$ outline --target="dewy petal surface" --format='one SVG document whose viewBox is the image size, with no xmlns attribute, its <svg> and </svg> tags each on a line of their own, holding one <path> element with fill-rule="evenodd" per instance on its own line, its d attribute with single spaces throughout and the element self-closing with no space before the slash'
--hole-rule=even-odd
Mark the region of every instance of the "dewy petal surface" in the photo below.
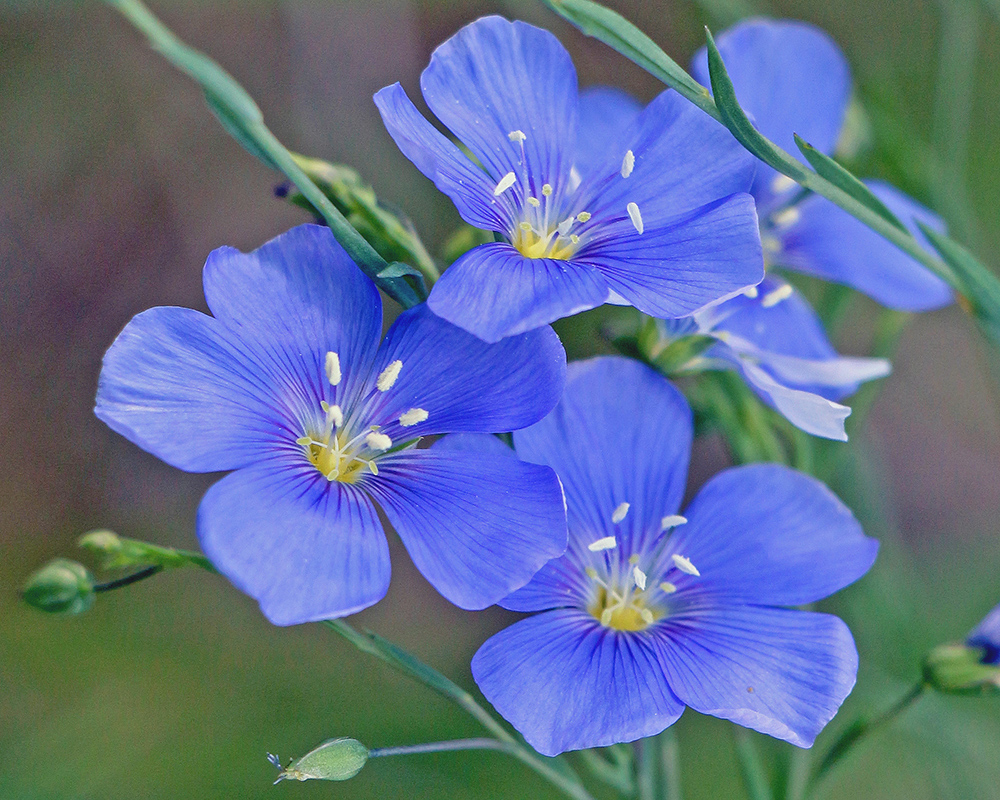
<svg viewBox="0 0 1000 800">
<path fill-rule="evenodd" d="M 419 113 L 397 82 L 380 90 L 373 98 L 386 128 L 401 151 L 415 166 L 452 200 L 464 220 L 472 225 L 488 230 L 502 230 L 506 223 L 493 200 L 493 191 L 496 181 L 492 180 L 455 145 Z"/>
<path fill-rule="evenodd" d="M 837 45 L 826 33 L 811 25 L 799 21 L 752 19 L 739 24 L 716 37 L 716 42 L 733 84 L 740 104 L 765 136 L 793 155 L 799 153 L 794 141 L 795 133 L 823 153 L 832 154 L 845 117 L 851 86 L 849 67 Z M 775 192 L 772 184 L 778 174 L 770 167 L 760 162 L 753 192 L 762 207 L 767 207 L 779 192 Z M 706 87 L 710 87 L 706 52 L 703 47 L 694 58 L 692 68 L 694 77 Z"/>
<path fill-rule="evenodd" d="M 658 532 L 660 519 L 678 511 L 685 486 L 692 436 L 691 412 L 682 395 L 661 376 L 639 362 L 618 357 L 599 357 L 569 365 L 565 392 L 558 406 L 545 419 L 513 436 L 519 458 L 554 467 L 564 486 L 569 513 L 570 529 L 583 547 L 616 529 L 631 549 L 640 549 L 643 537 L 651 530 Z M 612 526 L 613 513 L 623 501 L 631 505 L 620 525 Z"/>
<path fill-rule="evenodd" d="M 426 421 L 405 428 L 407 438 L 428 434 L 450 432 L 502 432 L 517 429 L 533 423 L 550 411 L 558 402 L 565 379 L 566 361 L 565 352 L 555 332 L 546 326 L 490 344 L 436 316 L 423 304 L 401 314 L 386 336 L 372 371 L 375 376 L 396 360 L 403 362 L 397 380 L 378 400 L 376 418 L 395 439 L 396 430 L 388 428 L 409 408 L 421 408 L 429 412 Z"/>
<path fill-rule="evenodd" d="M 878 542 L 865 536 L 850 510 L 821 482 L 784 466 L 757 464 L 730 469 L 716 475 L 702 489 L 684 513 L 689 522 L 674 531 L 670 550 L 686 555 L 702 572 L 694 586 L 701 591 L 733 601 L 766 605 L 799 605 L 817 601 L 852 583 L 866 573 L 876 558 Z"/>
<path fill-rule="evenodd" d="M 520 165 L 521 151 L 507 136 L 517 130 L 525 134 L 524 149 L 527 172 L 539 185 L 530 187 L 534 196 L 540 196 L 542 182 L 558 185 L 569 175 L 577 121 L 577 77 L 569 54 L 551 33 L 527 24 L 491 15 L 466 26 L 436 49 L 421 77 L 421 90 L 430 109 L 481 162 L 495 182 L 511 170 L 520 177 L 525 168 Z"/>
<path fill-rule="evenodd" d="M 553 756 L 565 751 L 632 741 L 661 732 L 680 716 L 684 708 L 661 678 L 656 645 L 646 635 L 628 636 L 605 630 L 585 612 L 565 609 L 547 612 L 516 623 L 487 640 L 471 660 L 473 676 L 485 696 L 540 754 Z"/>
<path fill-rule="evenodd" d="M 314 398 L 321 398 L 326 381 L 324 362 L 327 351 L 338 352 L 345 383 L 341 387 L 347 397 L 359 391 L 378 345 L 382 327 L 382 306 L 376 287 L 351 260 L 326 226 L 300 225 L 279 236 L 249 254 L 225 246 L 212 252 L 206 262 L 203 279 L 206 300 L 214 316 L 239 339 L 254 341 L 268 352 L 271 363 L 267 366 L 279 375 L 296 376 L 303 386 L 310 387 Z"/>
<path fill-rule="evenodd" d="M 543 564 L 565 551 L 567 538 L 564 508 L 558 480 L 553 470 L 500 455 L 432 447 L 428 450 L 409 450 L 381 460 L 378 477 L 367 482 L 370 493 L 378 500 L 419 570 L 444 597 L 461 608 L 478 610 L 487 607 L 526 583 Z"/>
<path fill-rule="evenodd" d="M 652 629 L 662 673 L 680 701 L 699 712 L 726 719 L 802 747 L 810 747 L 820 731 L 831 720 L 855 684 L 857 654 L 853 639 L 845 624 L 836 617 L 810 612 L 742 606 L 698 610 L 670 617 Z"/>
<path fill-rule="evenodd" d="M 301 457 L 300 464 L 289 458 L 265 462 L 230 474 L 208 490 L 198 512 L 198 535 L 205 552 L 214 565 L 241 590 L 258 600 L 265 616 L 276 625 L 289 625 L 349 615 L 376 603 L 385 595 L 391 578 L 387 541 L 371 501 L 355 487 L 328 481 Z"/>
<path fill-rule="evenodd" d="M 824 198 L 814 195 L 797 205 L 798 219 L 793 225 L 779 232 L 781 251 L 775 258 L 778 265 L 850 286 L 888 307 L 908 311 L 927 311 L 950 304 L 955 298 L 945 282 L 898 248 L 852 216 Z M 927 248 L 931 248 L 913 221 L 917 220 L 935 230 L 944 230 L 941 219 L 888 184 L 871 180 L 867 186 Z"/>
<path fill-rule="evenodd" d="M 491 243 L 474 248 L 463 255 L 445 272 L 432 289 L 427 304 L 437 315 L 489 342 L 528 331 L 556 320 L 601 305 L 609 295 L 608 283 L 600 273 L 590 265 L 572 261 L 525 257 L 512 246 L 505 243 Z"/>
<path fill-rule="evenodd" d="M 282 446 L 294 421 L 274 407 L 276 388 L 266 357 L 239 342 L 219 321 L 191 309 L 160 306 L 141 313 L 132 319 L 104 356 L 94 413 L 114 430 L 176 468 L 198 473 L 240 468 Z"/>
</svg>

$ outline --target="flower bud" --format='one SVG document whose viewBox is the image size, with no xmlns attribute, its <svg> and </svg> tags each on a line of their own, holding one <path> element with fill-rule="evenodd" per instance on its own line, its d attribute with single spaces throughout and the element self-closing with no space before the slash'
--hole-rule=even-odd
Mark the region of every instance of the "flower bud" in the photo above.
<svg viewBox="0 0 1000 800">
<path fill-rule="evenodd" d="M 924 660 L 923 669 L 924 681 L 930 686 L 938 691 L 951 694 L 977 694 L 1000 690 L 1000 666 L 982 662 L 983 655 L 982 648 L 965 644 L 946 644 L 934 648 Z"/>
<path fill-rule="evenodd" d="M 79 545 L 84 548 L 110 556 L 116 555 L 122 550 L 122 540 L 117 534 L 109 530 L 93 530 L 82 536 L 79 541 Z"/>
<path fill-rule="evenodd" d="M 34 573 L 25 584 L 22 593 L 25 602 L 38 609 L 49 613 L 65 615 L 74 615 L 86 611 L 94 604 L 94 578 L 87 569 L 80 564 L 66 559 L 59 558 L 52 561 Z"/>
<path fill-rule="evenodd" d="M 340 781 L 347 780 L 353 777 L 362 769 L 369 757 L 369 750 L 356 740 L 351 738 L 337 738 L 326 741 L 305 755 L 291 762 L 279 775 L 275 782 L 291 779 L 302 781 L 314 779 Z"/>
</svg>

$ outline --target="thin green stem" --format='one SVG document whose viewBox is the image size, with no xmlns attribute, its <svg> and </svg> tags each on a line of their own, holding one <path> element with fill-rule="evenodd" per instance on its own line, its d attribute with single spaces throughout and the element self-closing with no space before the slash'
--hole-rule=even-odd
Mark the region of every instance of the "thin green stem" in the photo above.
<svg viewBox="0 0 1000 800">
<path fill-rule="evenodd" d="M 927 687 L 925 683 L 919 682 L 893 704 L 869 721 L 860 721 L 848 728 L 830 748 L 815 770 L 809 783 L 809 788 L 814 789 L 834 765 L 840 761 L 860 743 L 882 728 L 886 726 L 915 703 L 923 694 Z"/>
<path fill-rule="evenodd" d="M 657 800 L 656 784 L 657 748 L 654 737 L 641 739 L 638 746 L 639 752 L 639 768 L 637 784 L 639 800 Z"/>
<path fill-rule="evenodd" d="M 753 742 L 751 732 L 741 726 L 734 726 L 734 732 L 736 752 L 747 793 L 751 800 L 774 800 L 767 776 L 756 747 Z"/>
<path fill-rule="evenodd" d="M 811 764 L 811 750 L 795 747 L 790 754 L 788 772 L 786 780 L 786 790 L 784 800 L 804 800 L 808 789 Z"/>
<path fill-rule="evenodd" d="M 136 572 L 118 579 L 94 585 L 92 590 L 96 593 L 106 592 L 127 586 L 136 583 L 152 576 L 162 571 L 163 567 L 160 565 L 152 565 Z"/>
<path fill-rule="evenodd" d="M 680 751 L 676 733 L 673 727 L 669 727 L 659 735 L 662 794 L 663 800 L 683 800 L 681 778 L 681 772 Z"/>
<path fill-rule="evenodd" d="M 513 755 L 513 748 L 510 744 L 489 738 L 468 738 L 470 739 L 452 740 L 404 746 L 377 748 L 368 750 L 369 758 L 405 755 L 414 755 L 441 752 L 476 750 L 492 750 L 506 752 Z"/>
</svg>

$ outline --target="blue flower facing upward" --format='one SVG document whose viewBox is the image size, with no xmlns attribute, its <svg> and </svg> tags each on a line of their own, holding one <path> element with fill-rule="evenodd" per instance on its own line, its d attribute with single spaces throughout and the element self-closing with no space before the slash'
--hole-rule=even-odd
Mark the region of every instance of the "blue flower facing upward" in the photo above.
<svg viewBox="0 0 1000 800">
<path fill-rule="evenodd" d="M 755 465 L 726 470 L 709 481 L 680 516 L 692 436 L 691 414 L 681 394 L 648 367 L 621 358 L 605 357 L 570 365 L 565 393 L 558 406 L 542 421 L 514 434 L 517 457 L 555 468 L 565 488 L 570 539 L 566 554 L 543 567 L 530 583 L 500 603 L 511 610 L 537 613 L 492 636 L 473 657 L 472 672 L 483 693 L 538 751 L 546 755 L 628 741 L 657 734 L 673 723 L 687 706 L 808 748 L 854 686 L 858 658 L 850 632 L 836 616 L 781 608 L 820 600 L 863 576 L 875 559 L 878 543 L 865 537 L 850 511 L 820 482 L 779 465 Z M 483 449 L 495 450 L 498 443 L 482 441 Z"/>
<path fill-rule="evenodd" d="M 680 320 L 658 320 L 663 346 L 680 337 L 694 334 L 713 337 L 717 342 L 682 368 L 691 370 L 735 369 L 764 402 L 784 415 L 790 422 L 810 434 L 843 441 L 847 439 L 844 422 L 852 409 L 835 401 L 852 394 L 862 382 L 885 376 L 892 370 L 886 359 L 841 356 L 833 349 L 815 312 L 804 298 L 787 282 L 769 274 L 764 281 L 744 294 Z"/>
<path fill-rule="evenodd" d="M 516 429 L 537 421 L 557 403 L 564 377 L 566 356 L 554 332 L 546 327 L 490 346 L 418 306 L 400 315 L 379 345 L 383 317 L 379 293 L 324 227 L 303 224 L 247 255 L 229 247 L 212 252 L 204 269 L 204 293 L 213 317 L 185 308 L 159 307 L 139 314 L 125 328 L 104 357 L 95 412 L 110 427 L 173 466 L 193 473 L 236 470 L 209 489 L 199 508 L 196 528 L 207 557 L 239 588 L 256 599 L 272 623 L 285 625 L 347 615 L 376 603 L 387 592 L 390 570 L 387 542 L 373 502 L 377 501 L 426 578 L 449 600 L 464 608 L 484 608 L 527 582 L 540 566 L 566 549 L 566 529 L 560 485 L 552 469 L 454 448 L 446 437 L 427 450 L 414 447 L 421 436 L 460 431 L 495 432 Z"/>
<path fill-rule="evenodd" d="M 489 16 L 470 24 L 438 48 L 421 77 L 421 90 L 430 109 L 467 149 L 470 157 L 431 125 L 416 109 L 398 83 L 374 95 L 384 123 L 401 151 L 454 202 L 460 214 L 471 225 L 498 233 L 503 240 L 473 248 L 451 266 L 433 288 L 427 304 L 436 314 L 487 341 L 495 341 L 608 302 L 629 304 L 657 317 L 680 317 L 762 280 L 763 266 L 756 215 L 749 194 L 755 163 L 724 128 L 672 92 L 664 92 L 625 125 L 613 126 L 598 148 L 589 133 L 580 138 L 581 115 L 575 70 L 567 52 L 550 33 L 524 23 Z"/>
<path fill-rule="evenodd" d="M 825 198 L 814 194 L 800 200 L 801 190 L 793 181 L 760 161 L 752 190 L 756 200 L 767 264 L 791 269 L 855 288 L 887 307 L 909 311 L 926 311 L 952 303 L 954 297 L 946 283 L 888 241 Z M 822 30 L 798 21 L 753 19 L 744 21 L 718 36 L 716 41 L 740 103 L 762 133 L 790 153 L 795 153 L 794 133 L 825 154 L 833 154 L 844 124 L 852 85 L 848 65 L 837 45 Z M 866 184 L 888 209 L 922 241 L 926 241 L 914 222 L 919 221 L 935 230 L 943 230 L 943 222 L 935 215 L 887 183 L 872 180 Z M 706 86 L 710 85 L 706 51 L 702 49 L 692 63 L 693 76 Z"/>
</svg>

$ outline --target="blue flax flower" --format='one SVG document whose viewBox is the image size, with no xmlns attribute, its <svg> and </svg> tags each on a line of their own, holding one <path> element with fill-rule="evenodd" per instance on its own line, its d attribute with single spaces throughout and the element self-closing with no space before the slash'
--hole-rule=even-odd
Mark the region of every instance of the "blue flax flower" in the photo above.
<svg viewBox="0 0 1000 800">
<path fill-rule="evenodd" d="M 977 647 L 983 649 L 981 664 L 1000 665 L 1000 605 L 996 605 L 967 637 L 966 644 L 970 647 Z"/>
<path fill-rule="evenodd" d="M 924 311 L 947 305 L 954 299 L 950 289 L 943 281 L 885 239 L 823 197 L 813 194 L 798 202 L 802 192 L 794 182 L 760 162 L 752 190 L 760 217 L 766 262 L 853 287 L 886 306 L 905 311 Z M 796 133 L 823 153 L 833 154 L 843 128 L 852 84 L 847 63 L 838 47 L 823 31 L 802 22 L 753 19 L 737 24 L 716 39 L 740 103 L 762 133 L 790 153 L 798 152 L 792 135 Z M 939 230 L 944 226 L 938 217 L 887 183 L 871 180 L 867 186 L 919 239 L 924 240 L 914 220 Z M 710 85 L 705 50 L 694 58 L 693 75 L 705 85 Z"/>
<path fill-rule="evenodd" d="M 437 130 L 417 110 L 398 83 L 374 95 L 385 125 L 401 151 L 454 202 L 460 214 L 471 225 L 496 232 L 502 240 L 476 247 L 453 264 L 433 288 L 427 304 L 436 314 L 490 342 L 608 302 L 630 304 L 656 317 L 679 317 L 760 281 L 763 275 L 760 241 L 750 189 L 755 162 L 720 125 L 671 92 L 663 93 L 595 152 L 593 140 L 577 136 L 581 117 L 575 70 L 567 52 L 549 32 L 522 23 L 491 16 L 469 24 L 437 49 L 421 77 L 421 91 L 431 111 L 463 143 L 471 157 Z"/>
<path fill-rule="evenodd" d="M 515 611 L 538 612 L 491 637 L 472 658 L 472 674 L 486 697 L 538 751 L 548 755 L 653 736 L 673 723 L 687 706 L 808 748 L 856 682 L 857 653 L 849 630 L 836 616 L 782 608 L 818 601 L 861 577 L 874 561 L 878 543 L 865 537 L 850 511 L 820 482 L 780 465 L 752 465 L 723 471 L 707 483 L 680 517 L 692 436 L 691 413 L 679 392 L 646 366 L 612 356 L 570 365 L 564 398 L 544 420 L 514 435 L 518 458 L 554 467 L 565 487 L 570 536 L 566 554 L 544 566 L 530 583 L 500 603 Z"/>
<path fill-rule="evenodd" d="M 387 592 L 390 574 L 387 541 L 374 506 L 378 502 L 424 576 L 447 598 L 463 608 L 484 608 L 527 582 L 540 566 L 566 548 L 565 523 L 559 483 L 551 469 L 455 450 L 443 442 L 424 450 L 413 447 L 421 436 L 457 431 L 495 432 L 519 428 L 537 421 L 556 404 L 564 378 L 565 356 L 557 337 L 548 327 L 490 346 L 418 306 L 400 315 L 379 345 L 383 317 L 379 294 L 324 227 L 303 224 L 247 255 L 229 247 L 213 251 L 204 268 L 204 292 L 212 317 L 190 309 L 160 306 L 137 315 L 105 354 L 95 413 L 116 431 L 173 466 L 193 473 L 236 470 L 209 489 L 198 510 L 197 531 L 208 558 L 239 588 L 256 599 L 271 622 L 284 625 L 350 614 L 375 603 Z"/>
<path fill-rule="evenodd" d="M 760 285 L 737 297 L 697 313 L 687 319 L 659 321 L 663 346 L 684 335 L 707 335 L 717 342 L 687 365 L 688 369 L 735 369 L 764 402 L 784 415 L 790 422 L 810 434 L 843 441 L 847 439 L 843 422 L 852 410 L 836 401 L 853 393 L 861 382 L 885 376 L 892 370 L 886 359 L 841 356 L 833 349 L 818 317 L 806 300 L 787 282 L 769 274 Z"/>
</svg>

